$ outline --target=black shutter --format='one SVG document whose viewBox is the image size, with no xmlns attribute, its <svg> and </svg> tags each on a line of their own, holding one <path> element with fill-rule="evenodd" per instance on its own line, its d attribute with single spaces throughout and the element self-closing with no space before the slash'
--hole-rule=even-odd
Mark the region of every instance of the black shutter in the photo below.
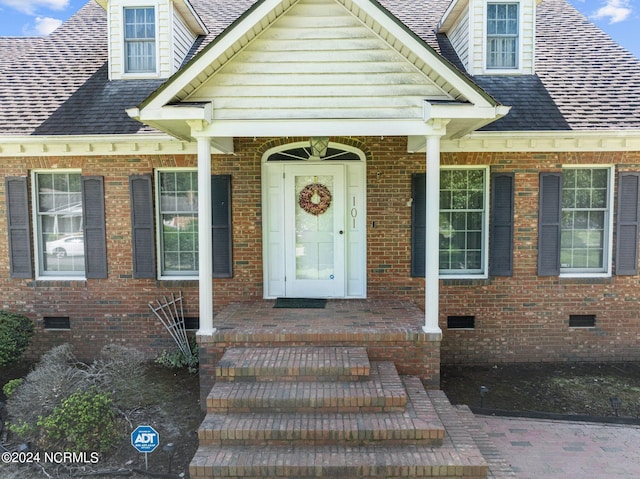
<svg viewBox="0 0 640 479">
<path fill-rule="evenodd" d="M 540 173 L 539 194 L 538 250 L 538 276 L 552 276 L 559 275 L 560 271 L 560 251 L 562 184 L 562 174 L 558 172 L 546 172 Z"/>
<path fill-rule="evenodd" d="M 494 173 L 491 177 L 492 185 L 490 231 L 489 243 L 490 247 L 489 266 L 489 274 L 493 276 L 513 276 L 513 248 L 514 226 L 514 173 Z"/>
<path fill-rule="evenodd" d="M 156 274 L 155 257 L 154 224 L 152 182 L 151 174 L 131 175 L 129 178 L 130 200 L 132 232 L 133 278 L 155 278 Z"/>
<path fill-rule="evenodd" d="M 638 269 L 639 210 L 640 190 L 640 173 L 636 172 L 620 172 L 618 178 L 617 232 L 616 259 L 616 275 L 638 275 Z"/>
<path fill-rule="evenodd" d="M 5 190 L 8 225 L 8 231 L 10 266 L 10 276 L 13 278 L 33 278 L 33 271 L 31 249 L 30 219 L 28 202 L 27 177 L 5 177 Z"/>
<path fill-rule="evenodd" d="M 87 278 L 107 278 L 106 236 L 105 219 L 104 196 L 104 184 L 103 177 L 97 176 L 83 176 L 82 179 L 83 218 L 85 251 L 85 274 Z"/>
<path fill-rule="evenodd" d="M 412 217 L 411 230 L 412 234 L 411 245 L 411 275 L 415 277 L 425 277 L 426 258 L 425 260 L 426 249 L 426 173 L 417 173 L 412 175 Z"/>
<path fill-rule="evenodd" d="M 211 180 L 212 211 L 213 277 L 222 278 L 227 278 L 232 276 L 232 235 L 231 188 L 231 175 L 212 175 Z"/>
</svg>

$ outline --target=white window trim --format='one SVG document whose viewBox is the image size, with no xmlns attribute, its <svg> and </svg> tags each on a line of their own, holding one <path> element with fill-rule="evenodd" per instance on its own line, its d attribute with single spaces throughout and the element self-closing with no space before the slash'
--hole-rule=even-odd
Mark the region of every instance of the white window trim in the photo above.
<svg viewBox="0 0 640 479">
<path fill-rule="evenodd" d="M 158 168 L 154 170 L 154 183 L 155 191 L 154 204 L 156 227 L 156 245 L 157 271 L 157 276 L 159 280 L 198 280 L 198 270 L 194 270 L 193 273 L 187 274 L 183 272 L 174 274 L 164 274 L 163 267 L 163 252 L 162 243 L 163 225 L 161 215 L 162 213 L 160 205 L 160 184 L 159 179 L 161 173 L 174 172 L 197 172 L 197 168 L 193 167 L 169 167 L 167 168 Z"/>
<path fill-rule="evenodd" d="M 159 25 L 160 21 L 160 11 L 158 2 L 150 3 L 146 2 L 140 3 L 136 0 L 124 0 L 120 8 L 121 28 L 121 42 L 122 62 L 121 66 L 123 79 L 141 79 L 158 78 L 160 74 L 160 39 L 159 35 L 160 31 Z M 153 8 L 155 13 L 155 71 L 151 72 L 127 72 L 127 61 L 125 33 L 125 10 L 133 8 Z"/>
<path fill-rule="evenodd" d="M 522 60 L 524 44 L 523 25 L 524 18 L 523 11 L 523 3 L 518 0 L 505 0 L 501 1 L 496 0 L 486 2 L 483 11 L 483 21 L 482 30 L 483 34 L 482 43 L 482 70 L 484 75 L 511 75 L 523 73 L 523 65 Z M 487 27 L 488 19 L 488 4 L 518 4 L 518 33 L 517 50 L 516 54 L 517 58 L 517 67 L 505 69 L 503 68 L 492 68 L 488 67 L 488 31 Z"/>
<path fill-rule="evenodd" d="M 37 176 L 41 174 L 54 173 L 80 174 L 83 172 L 79 169 L 37 169 L 31 171 L 31 192 L 32 200 L 31 204 L 32 224 L 32 239 L 34 247 L 35 279 L 47 281 L 86 281 L 86 257 L 85 260 L 85 272 L 79 272 L 76 274 L 71 274 L 65 271 L 57 275 L 55 271 L 49 272 L 43 272 L 44 265 L 42 260 L 46 252 L 40 240 L 40 226 L 38 216 L 38 208 L 39 204 L 38 197 L 38 183 Z"/>
<path fill-rule="evenodd" d="M 607 219 L 605 223 L 608 230 L 605 235 L 605 245 L 603 249 L 605 255 L 604 262 L 604 271 L 600 272 L 563 272 L 561 267 L 559 277 L 564 278 L 604 278 L 612 276 L 613 242 L 614 218 L 614 204 L 615 194 L 614 190 L 615 184 L 615 165 L 609 164 L 581 164 L 579 165 L 563 165 L 561 169 L 608 169 L 608 192 Z"/>
<path fill-rule="evenodd" d="M 440 170 L 483 170 L 484 174 L 484 214 L 483 223 L 482 246 L 482 271 L 475 273 L 455 273 L 451 272 L 443 273 L 439 272 L 439 279 L 487 279 L 489 276 L 489 242 L 490 192 L 490 166 L 456 165 L 454 166 L 442 166 Z M 439 261 L 439 250 L 437 260 Z"/>
</svg>

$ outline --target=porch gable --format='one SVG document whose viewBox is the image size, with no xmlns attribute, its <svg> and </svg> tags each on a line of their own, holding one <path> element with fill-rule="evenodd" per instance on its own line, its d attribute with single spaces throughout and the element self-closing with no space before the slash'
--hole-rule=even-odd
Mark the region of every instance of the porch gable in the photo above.
<svg viewBox="0 0 640 479">
<path fill-rule="evenodd" d="M 289 135 L 428 135 L 434 130 L 427 123 L 431 120 L 450 119 L 452 132 L 471 131 L 506 114 L 508 110 L 487 94 L 376 2 L 369 0 L 266 0 L 258 3 L 209 45 L 184 68 L 138 106 L 127 111 L 133 118 L 178 137 L 188 139 L 196 137 L 273 136 L 285 128 Z"/>
</svg>

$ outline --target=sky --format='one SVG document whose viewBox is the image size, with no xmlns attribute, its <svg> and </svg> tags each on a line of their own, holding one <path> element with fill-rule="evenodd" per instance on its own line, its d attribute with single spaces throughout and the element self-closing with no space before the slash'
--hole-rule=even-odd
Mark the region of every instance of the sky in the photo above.
<svg viewBox="0 0 640 479">
<path fill-rule="evenodd" d="M 0 0 L 0 36 L 20 36 L 47 35 L 82 6 L 87 0 Z M 640 58 L 640 0 L 569 0 L 573 5 L 620 44 L 632 52 L 636 57 Z"/>
</svg>

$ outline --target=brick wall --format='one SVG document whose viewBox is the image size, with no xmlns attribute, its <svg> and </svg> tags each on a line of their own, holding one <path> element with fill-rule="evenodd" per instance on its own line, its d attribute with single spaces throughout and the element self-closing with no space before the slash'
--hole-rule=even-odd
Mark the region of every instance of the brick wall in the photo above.
<svg viewBox="0 0 640 479">
<path fill-rule="evenodd" d="M 442 154 L 442 165 L 489 165 L 492 171 L 515 171 L 515 228 L 514 277 L 483 280 L 441 281 L 440 319 L 444 334 L 441 353 L 443 363 L 486 363 L 527 361 L 640 359 L 640 307 L 639 277 L 624 276 L 601 279 L 569 279 L 536 276 L 538 195 L 538 170 L 557 170 L 566 164 L 615 164 L 617 169 L 640 170 L 640 153 L 604 153 L 552 153 L 488 153 Z M 197 281 L 158 281 L 132 278 L 128 175 L 153 172 L 157 167 L 196 166 L 197 161 L 194 155 L 161 155 L 140 157 L 133 155 L 113 157 L 5 158 L 0 169 L 4 176 L 28 175 L 34 168 L 81 168 L 83 175 L 104 175 L 109 277 L 103 280 L 74 281 L 10 280 L 6 233 L 0 240 L 0 289 L 3 293 L 0 307 L 26 313 L 35 320 L 38 332 L 33 347 L 33 355 L 61 342 L 71 342 L 80 357 L 89 357 L 103 344 L 115 342 L 139 346 L 151 355 L 173 344 L 146 304 L 170 292 L 184 291 L 186 316 L 198 316 Z M 425 170 L 424 154 L 407 154 L 405 137 L 342 139 L 364 150 L 367 156 L 368 234 L 368 295 L 373 298 L 404 298 L 424 306 L 424 280 L 410 277 L 411 199 L 411 174 Z M 234 278 L 214 280 L 214 303 L 217 310 L 229 302 L 262 299 L 261 196 L 260 166 L 262 153 L 272 146 L 296 140 L 236 139 L 235 155 L 213 155 L 213 172 L 232 174 Z M 475 330 L 446 330 L 447 315 L 475 315 Z M 47 316 L 70 316 L 71 331 L 43 331 L 43 318 Z M 569 314 L 597 314 L 595 329 L 571 329 L 568 324 Z M 0 196 L 0 230 L 7 231 L 4 183 Z"/>
</svg>

